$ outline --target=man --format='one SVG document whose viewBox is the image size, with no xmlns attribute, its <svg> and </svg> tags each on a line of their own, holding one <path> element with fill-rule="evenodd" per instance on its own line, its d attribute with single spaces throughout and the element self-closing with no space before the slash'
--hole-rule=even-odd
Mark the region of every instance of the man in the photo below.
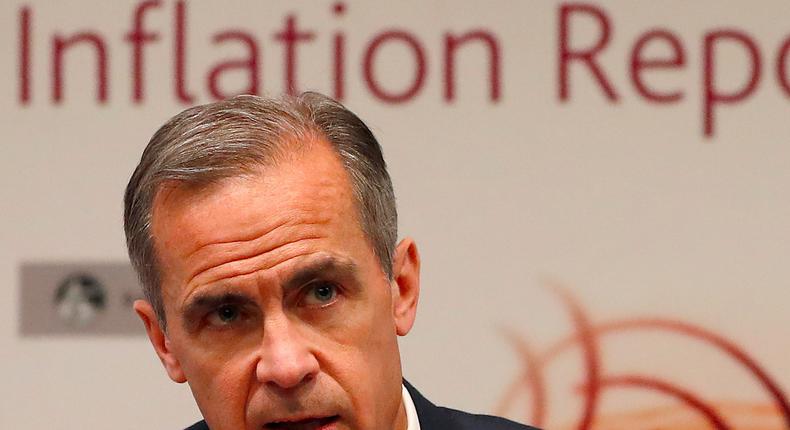
<svg viewBox="0 0 790 430">
<path fill-rule="evenodd" d="M 234 430 L 251 429 L 340 430 L 522 429 L 526 427 L 499 418 L 476 416 L 433 406 L 402 379 L 397 337 L 408 334 L 414 321 L 419 293 L 420 258 L 414 241 L 408 237 L 397 244 L 397 216 L 391 182 L 378 144 L 365 123 L 338 103 L 314 92 L 279 100 L 245 96 L 188 109 L 170 120 L 152 138 L 126 189 L 124 222 L 130 258 L 142 281 L 146 299 L 133 304 L 171 380 L 188 383 L 205 419 L 191 429 Z"/>
</svg>

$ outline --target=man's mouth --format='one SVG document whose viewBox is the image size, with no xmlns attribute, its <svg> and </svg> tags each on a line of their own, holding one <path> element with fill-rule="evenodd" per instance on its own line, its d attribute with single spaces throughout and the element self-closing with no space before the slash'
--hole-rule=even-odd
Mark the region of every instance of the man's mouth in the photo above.
<svg viewBox="0 0 790 430">
<path fill-rule="evenodd" d="M 335 416 L 320 418 L 313 418 L 291 421 L 285 421 L 271 422 L 264 425 L 264 430 L 330 430 L 334 429 L 333 424 L 338 421 L 339 416 L 335 415 Z"/>
</svg>

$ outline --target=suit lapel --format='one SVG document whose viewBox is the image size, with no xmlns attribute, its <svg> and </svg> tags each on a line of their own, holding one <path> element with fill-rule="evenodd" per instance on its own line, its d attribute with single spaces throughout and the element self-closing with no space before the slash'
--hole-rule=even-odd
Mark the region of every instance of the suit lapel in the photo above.
<svg viewBox="0 0 790 430">
<path fill-rule="evenodd" d="M 408 381 L 404 380 L 403 382 L 409 393 L 415 406 L 420 424 L 421 430 L 452 430 L 457 428 L 457 426 L 448 414 L 441 408 L 437 407 L 419 393 Z"/>
</svg>

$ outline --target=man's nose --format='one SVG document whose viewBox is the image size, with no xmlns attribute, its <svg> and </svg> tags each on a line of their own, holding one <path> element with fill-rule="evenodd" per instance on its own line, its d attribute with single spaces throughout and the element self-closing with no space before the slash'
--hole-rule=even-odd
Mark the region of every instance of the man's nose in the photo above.
<svg viewBox="0 0 790 430">
<path fill-rule="evenodd" d="M 274 321 L 269 321 L 264 327 L 264 331 L 259 362 L 256 369 L 256 376 L 261 383 L 275 385 L 281 388 L 293 388 L 312 379 L 317 375 L 320 366 L 308 343 L 299 330 L 285 315 Z"/>
</svg>

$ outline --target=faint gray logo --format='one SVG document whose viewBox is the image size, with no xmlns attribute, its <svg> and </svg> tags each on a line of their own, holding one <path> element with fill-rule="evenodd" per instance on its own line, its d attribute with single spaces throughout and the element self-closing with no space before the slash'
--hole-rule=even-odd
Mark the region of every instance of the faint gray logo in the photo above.
<svg viewBox="0 0 790 430">
<path fill-rule="evenodd" d="M 86 274 L 74 274 L 65 278 L 59 285 L 55 292 L 55 304 L 58 316 L 67 324 L 77 327 L 84 327 L 94 320 L 97 314 L 106 308 L 106 291 L 103 285 L 93 276 Z"/>
<path fill-rule="evenodd" d="M 131 303 L 142 296 L 136 275 L 128 262 L 23 262 L 20 267 L 20 295 L 19 328 L 21 336 L 88 335 L 140 335 L 144 333 L 139 320 L 132 309 Z"/>
</svg>

